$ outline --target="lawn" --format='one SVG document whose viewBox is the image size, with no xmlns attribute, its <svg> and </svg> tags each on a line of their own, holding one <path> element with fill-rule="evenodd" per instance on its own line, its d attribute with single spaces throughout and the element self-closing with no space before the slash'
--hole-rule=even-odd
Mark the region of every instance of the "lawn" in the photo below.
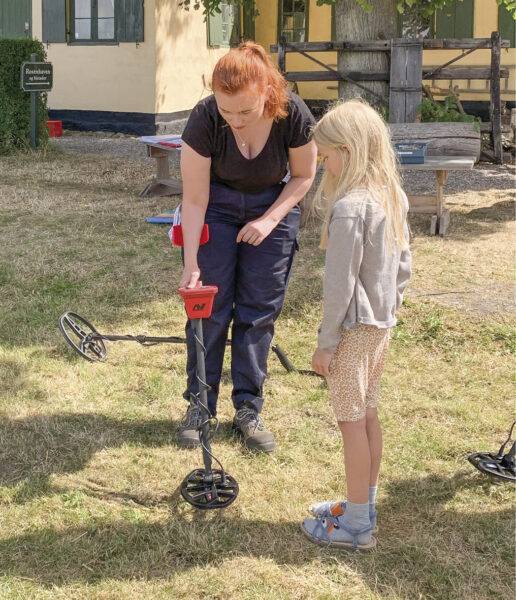
<svg viewBox="0 0 516 600">
<path fill-rule="evenodd" d="M 145 218 L 175 205 L 177 198 L 139 199 L 138 193 L 153 174 L 153 166 L 142 161 L 106 156 L 62 154 L 56 151 L 0 159 L 0 507 L 0 599 L 19 599 L 352 600 L 457 600 L 512 599 L 514 595 L 514 487 L 480 474 L 466 460 L 471 451 L 497 451 L 514 417 L 516 336 L 513 311 L 514 267 L 514 203 L 512 190 L 499 187 L 499 177 L 508 177 L 507 168 L 487 168 L 484 190 L 451 192 L 452 223 L 446 239 L 427 236 L 429 217 L 412 217 L 414 276 L 393 335 L 380 401 L 385 447 L 378 501 L 380 535 L 377 550 L 369 554 L 348 554 L 311 545 L 298 528 L 311 502 L 341 497 L 345 486 L 340 435 L 328 404 L 326 386 L 319 378 L 287 373 L 271 354 L 264 415 L 278 442 L 278 450 L 269 456 L 247 452 L 232 434 L 229 368 L 224 371 L 219 413 L 220 425 L 212 449 L 241 487 L 237 500 L 227 509 L 208 513 L 192 509 L 177 492 L 186 473 L 202 465 L 200 450 L 178 449 L 174 436 L 183 411 L 185 348 L 181 345 L 142 346 L 127 342 L 109 343 L 106 363 L 88 363 L 72 352 L 57 329 L 58 316 L 70 309 L 90 319 L 100 332 L 182 336 L 185 310 L 176 290 L 181 269 L 179 251 L 170 247 L 165 226 L 146 225 Z M 300 249 L 275 339 L 298 368 L 308 368 L 321 311 L 321 277 L 324 263 L 316 229 L 307 226 L 300 235 Z"/>
</svg>

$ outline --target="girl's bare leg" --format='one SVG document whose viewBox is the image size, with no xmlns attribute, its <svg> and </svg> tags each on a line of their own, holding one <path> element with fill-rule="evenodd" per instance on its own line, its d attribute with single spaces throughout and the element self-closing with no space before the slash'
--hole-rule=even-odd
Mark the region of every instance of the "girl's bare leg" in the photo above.
<svg viewBox="0 0 516 600">
<path fill-rule="evenodd" d="M 350 502 L 358 504 L 369 503 L 369 488 L 371 476 L 371 455 L 368 438 L 367 429 L 367 418 L 365 417 L 358 421 L 349 421 L 351 422 L 337 421 L 342 434 L 344 449 L 344 457 L 347 488 L 347 497 Z"/>
<path fill-rule="evenodd" d="M 376 408 L 368 408 L 366 414 L 366 429 L 369 447 L 370 457 L 370 475 L 369 486 L 373 487 L 377 486 L 381 460 L 383 443 L 382 440 L 382 433 Z"/>
</svg>

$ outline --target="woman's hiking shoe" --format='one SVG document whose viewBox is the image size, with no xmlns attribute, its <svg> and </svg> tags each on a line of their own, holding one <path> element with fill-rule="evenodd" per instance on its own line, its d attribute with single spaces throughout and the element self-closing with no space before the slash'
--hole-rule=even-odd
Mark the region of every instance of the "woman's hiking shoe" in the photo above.
<svg viewBox="0 0 516 600">
<path fill-rule="evenodd" d="M 201 424 L 199 407 L 191 402 L 188 407 L 185 415 L 181 421 L 178 430 L 176 438 L 178 445 L 188 447 L 195 447 L 200 446 L 199 430 L 200 422 Z"/>
<path fill-rule="evenodd" d="M 326 518 L 312 519 L 305 519 L 301 524 L 301 530 L 308 539 L 313 542 L 323 546 L 350 551 L 368 551 L 373 550 L 376 546 L 376 538 L 372 537 L 372 528 L 370 526 L 360 530 L 351 529 L 342 523 L 339 517 L 330 516 Z"/>
<path fill-rule="evenodd" d="M 317 518 L 336 517 L 343 515 L 346 507 L 346 501 L 327 501 L 314 504 L 309 507 L 309 511 Z M 378 535 L 377 517 L 377 513 L 375 509 L 369 511 L 369 515 L 372 529 L 372 535 Z"/>
<path fill-rule="evenodd" d="M 233 421 L 233 428 L 242 435 L 245 445 L 250 449 L 266 452 L 272 452 L 275 448 L 275 442 L 273 434 L 267 428 L 264 421 L 258 413 L 253 409 L 248 407 L 244 407 L 236 411 Z"/>
</svg>

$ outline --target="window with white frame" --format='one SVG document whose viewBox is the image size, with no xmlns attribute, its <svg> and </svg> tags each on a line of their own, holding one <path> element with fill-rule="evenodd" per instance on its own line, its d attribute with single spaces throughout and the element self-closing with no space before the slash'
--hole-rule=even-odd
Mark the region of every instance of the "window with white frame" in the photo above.
<svg viewBox="0 0 516 600">
<path fill-rule="evenodd" d="M 101 42 L 106 41 L 115 41 L 115 0 L 72 0 L 72 41 L 97 41 Z"/>
</svg>

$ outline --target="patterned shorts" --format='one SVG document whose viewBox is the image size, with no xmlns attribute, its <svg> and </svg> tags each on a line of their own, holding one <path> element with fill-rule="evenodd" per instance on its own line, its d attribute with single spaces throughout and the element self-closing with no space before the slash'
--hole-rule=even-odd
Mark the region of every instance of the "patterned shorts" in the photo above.
<svg viewBox="0 0 516 600">
<path fill-rule="evenodd" d="M 331 376 L 327 378 L 331 399 L 331 404 L 338 421 L 357 421 L 365 417 L 367 408 L 376 408 L 381 376 L 384 368 L 390 337 L 390 329 L 380 329 L 374 326 L 358 324 L 357 328 L 343 330 L 343 335 L 330 363 L 329 369 Z"/>
</svg>

